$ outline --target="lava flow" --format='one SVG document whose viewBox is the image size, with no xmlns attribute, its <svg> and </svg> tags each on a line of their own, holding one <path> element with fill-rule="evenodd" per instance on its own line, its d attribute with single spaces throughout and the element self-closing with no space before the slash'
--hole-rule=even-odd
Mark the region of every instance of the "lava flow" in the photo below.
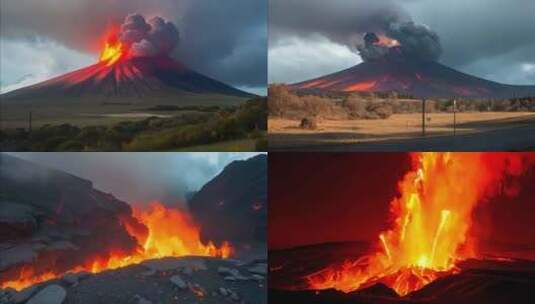
<svg viewBox="0 0 535 304">
<path fill-rule="evenodd" d="M 464 259 L 476 256 L 476 245 L 473 238 L 469 238 L 468 234 L 471 223 L 471 214 L 475 206 L 503 185 L 502 177 L 506 174 L 519 175 L 522 168 L 520 157 L 509 157 L 509 154 L 475 153 L 412 153 L 413 169 L 407 173 L 398 185 L 401 195 L 391 201 L 390 212 L 393 218 L 392 228 L 379 235 L 377 244 L 371 254 L 352 261 L 347 261 L 341 265 L 333 265 L 306 277 L 310 288 L 317 290 L 332 288 L 348 293 L 380 282 L 392 288 L 400 295 L 406 295 L 443 276 L 459 272 L 456 263 Z"/>
<path fill-rule="evenodd" d="M 133 217 L 129 221 L 121 220 L 123 226 L 130 236 L 137 241 L 138 246 L 134 252 L 112 251 L 104 256 L 92 257 L 84 263 L 73 268 L 70 272 L 79 272 L 84 271 L 94 273 L 115 269 L 139 263 L 145 260 L 167 257 L 178 257 L 191 255 L 200 256 L 209 256 L 227 258 L 232 255 L 233 249 L 227 241 L 218 247 L 211 242 L 203 244 L 200 238 L 200 229 L 193 221 L 189 213 L 181 210 L 168 208 L 158 202 L 154 202 L 146 209 L 134 208 Z M 19 290 L 38 283 L 63 276 L 66 272 L 51 270 L 44 271 L 41 269 L 37 270 L 37 266 L 25 265 L 19 272 L 18 278 L 10 281 L 0 283 L 1 288 L 9 287 Z"/>
<path fill-rule="evenodd" d="M 126 52 L 125 48 L 121 42 L 117 38 L 117 34 L 111 34 L 106 41 L 102 47 L 102 50 L 98 61 L 105 63 L 107 66 L 111 66 L 124 56 Z"/>
</svg>

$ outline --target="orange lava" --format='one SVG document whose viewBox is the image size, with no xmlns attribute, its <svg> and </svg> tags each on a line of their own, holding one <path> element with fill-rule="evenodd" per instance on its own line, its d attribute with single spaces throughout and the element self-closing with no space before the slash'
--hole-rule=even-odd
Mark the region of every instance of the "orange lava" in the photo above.
<svg viewBox="0 0 535 304">
<path fill-rule="evenodd" d="M 332 265 L 323 270 L 307 276 L 309 287 L 316 290 L 332 288 L 346 292 L 350 292 L 380 282 L 392 288 L 400 295 L 405 295 L 424 286 L 442 276 L 458 272 L 457 261 L 476 256 L 474 240 L 467 237 L 471 222 L 471 213 L 476 205 L 483 200 L 490 190 L 500 184 L 500 176 L 508 169 L 518 175 L 522 167 L 519 155 L 483 153 L 412 153 L 413 167 L 398 184 L 400 196 L 391 201 L 392 228 L 380 234 L 375 248 L 370 254 L 353 261 L 347 261 L 341 265 Z M 499 164 L 501 169 L 496 169 Z"/>
<path fill-rule="evenodd" d="M 362 82 L 351 85 L 347 87 L 342 91 L 346 92 L 365 91 L 366 91 L 374 88 L 377 82 L 378 81 L 370 81 L 366 82 Z"/>
<path fill-rule="evenodd" d="M 74 268 L 69 272 L 79 272 L 84 271 L 95 273 L 127 266 L 151 259 L 166 257 L 178 257 L 191 255 L 200 256 L 209 256 L 227 258 L 232 255 L 233 249 L 227 241 L 218 247 L 211 242 L 207 244 L 201 243 L 199 227 L 193 221 L 188 212 L 182 210 L 169 208 L 158 202 L 154 202 L 146 209 L 135 208 L 133 213 L 135 226 L 123 220 L 123 225 L 128 233 L 137 241 L 138 245 L 136 252 L 110 252 L 105 256 L 96 257 L 89 259 L 83 264 Z M 64 276 L 65 272 L 59 272 L 52 270 L 37 272 L 29 265 L 22 267 L 16 279 L 0 283 L 0 287 L 5 288 L 9 287 L 20 290 L 37 283 Z"/>
<path fill-rule="evenodd" d="M 388 47 L 393 47 L 398 46 L 400 45 L 399 41 L 396 40 L 388 37 L 384 35 L 378 35 L 379 40 L 376 44 Z"/>
<path fill-rule="evenodd" d="M 117 41 L 118 42 L 112 43 L 114 42 L 106 42 L 104 46 L 103 47 L 99 60 L 100 62 L 104 62 L 108 66 L 110 66 L 117 62 L 123 55 L 123 47 L 121 43 Z"/>
</svg>

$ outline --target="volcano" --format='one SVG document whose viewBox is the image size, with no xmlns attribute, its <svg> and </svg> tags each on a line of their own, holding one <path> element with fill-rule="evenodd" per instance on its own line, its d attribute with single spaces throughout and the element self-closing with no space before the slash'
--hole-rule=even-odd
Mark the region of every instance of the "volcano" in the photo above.
<svg viewBox="0 0 535 304">
<path fill-rule="evenodd" d="M 506 98 L 535 96 L 535 86 L 507 85 L 479 78 L 448 67 L 436 61 L 426 60 L 400 54 L 397 48 L 392 48 L 389 54 L 377 59 L 367 61 L 342 71 L 291 85 L 292 89 L 302 91 L 344 92 L 348 93 L 357 92 L 396 92 L 421 98 L 426 97 L 451 98 L 482 98 L 486 99 L 497 98 Z"/>
<path fill-rule="evenodd" d="M 181 63 L 165 55 L 160 56 L 130 57 L 112 61 L 101 61 L 92 65 L 51 79 L 37 84 L 6 93 L 2 96 L 4 101 L 16 100 L 20 101 L 29 100 L 44 100 L 54 98 L 83 98 L 116 99 L 126 98 L 142 100 L 148 98 L 157 98 L 166 99 L 188 95 L 221 95 L 241 97 L 252 97 L 253 95 L 237 89 L 221 82 L 203 75 L 190 69 Z"/>
</svg>

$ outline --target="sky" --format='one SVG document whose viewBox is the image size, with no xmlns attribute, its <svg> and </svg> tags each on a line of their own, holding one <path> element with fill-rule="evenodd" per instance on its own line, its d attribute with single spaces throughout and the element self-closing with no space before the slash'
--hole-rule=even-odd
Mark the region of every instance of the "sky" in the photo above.
<svg viewBox="0 0 535 304">
<path fill-rule="evenodd" d="M 47 167 L 60 170 L 91 181 L 96 189 L 112 194 L 116 197 L 129 203 L 145 204 L 157 199 L 166 204 L 184 203 L 184 197 L 192 191 L 197 191 L 205 184 L 222 171 L 224 167 L 234 160 L 248 159 L 259 153 L 218 153 L 214 152 L 172 153 L 159 152 L 149 153 L 60 153 L 21 152 L 9 154 Z"/>
<path fill-rule="evenodd" d="M 269 70 L 268 82 L 273 83 L 294 83 L 345 69 L 362 62 L 356 46 L 361 43 L 364 33 L 381 29 L 388 20 L 399 21 L 412 21 L 426 26 L 440 38 L 442 53 L 438 61 L 451 67 L 476 76 L 508 84 L 535 85 L 535 23 L 532 16 L 535 11 L 535 1 L 529 0 L 382 0 L 329 0 L 328 5 L 323 0 L 271 0 L 269 11 Z"/>
<path fill-rule="evenodd" d="M 178 30 L 180 38 L 179 43 L 172 55 L 188 66 L 208 76 L 244 90 L 259 94 L 265 94 L 267 77 L 267 0 L 232 0 L 223 2 L 219 0 L 155 0 L 151 1 L 141 0 L 71 0 L 67 1 L 47 0 L 1 0 L 0 5 L 0 87 L 3 92 L 38 82 L 97 62 L 100 42 L 110 25 L 120 25 L 128 14 L 139 13 L 147 18 L 159 16 L 174 23 Z"/>
<path fill-rule="evenodd" d="M 389 211 L 391 200 L 399 195 L 397 184 L 411 168 L 410 155 L 402 153 L 287 153 L 270 153 L 269 161 L 268 245 L 270 249 L 280 249 L 321 243 L 351 241 L 376 241 L 379 234 L 389 228 L 391 217 Z M 486 201 L 479 203 L 472 215 L 473 222 L 472 227 L 474 234 L 480 237 L 482 247 L 508 245 L 533 247 L 535 238 L 535 230 L 532 225 L 535 208 L 533 198 L 535 194 L 535 168 L 532 167 L 518 179 L 521 186 L 516 196 L 494 195 Z"/>
</svg>

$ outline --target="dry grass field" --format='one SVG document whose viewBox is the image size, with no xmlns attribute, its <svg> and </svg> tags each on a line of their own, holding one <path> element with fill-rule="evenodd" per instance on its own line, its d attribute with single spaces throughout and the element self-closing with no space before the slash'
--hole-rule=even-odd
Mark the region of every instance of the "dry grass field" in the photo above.
<svg viewBox="0 0 535 304">
<path fill-rule="evenodd" d="M 270 148 L 294 147 L 333 144 L 339 144 L 369 142 L 384 140 L 411 138 L 421 136 L 422 126 L 420 113 L 413 113 L 409 114 L 394 114 L 387 119 L 365 120 L 334 120 L 320 119 L 316 130 L 306 130 L 299 127 L 301 121 L 283 118 L 269 118 L 268 122 L 269 142 Z M 466 112 L 457 114 L 457 134 L 465 134 L 518 126 L 529 124 L 535 124 L 535 113 L 531 112 Z M 448 135 L 453 134 L 453 115 L 449 113 L 427 113 L 427 120 L 426 135 L 430 136 L 439 135 Z"/>
</svg>

